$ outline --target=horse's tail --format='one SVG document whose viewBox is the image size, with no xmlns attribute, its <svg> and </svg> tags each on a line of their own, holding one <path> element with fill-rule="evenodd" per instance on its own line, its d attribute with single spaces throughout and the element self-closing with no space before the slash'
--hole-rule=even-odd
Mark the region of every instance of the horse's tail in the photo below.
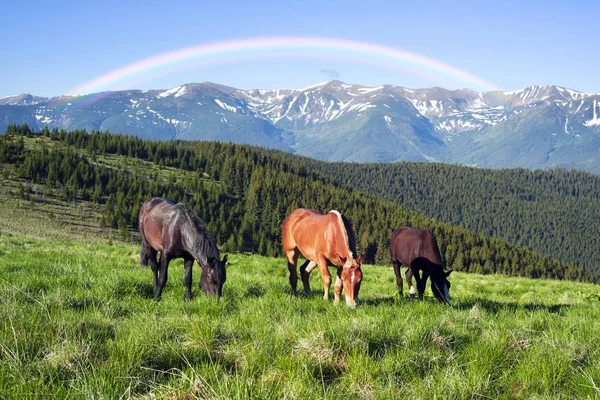
<svg viewBox="0 0 600 400">
<path fill-rule="evenodd" d="M 145 251 L 145 246 L 142 246 L 140 253 L 140 262 L 141 266 L 148 266 L 149 264 L 149 259 Z"/>
</svg>

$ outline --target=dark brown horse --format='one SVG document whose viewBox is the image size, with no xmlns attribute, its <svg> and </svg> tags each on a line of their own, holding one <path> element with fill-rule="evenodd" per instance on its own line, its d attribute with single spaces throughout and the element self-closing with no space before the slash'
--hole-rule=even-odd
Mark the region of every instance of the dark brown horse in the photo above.
<svg viewBox="0 0 600 400">
<path fill-rule="evenodd" d="M 191 300 L 192 267 L 195 259 L 202 268 L 200 286 L 206 294 L 221 296 L 223 285 L 226 279 L 226 256 L 221 260 L 214 236 L 208 231 L 200 219 L 189 206 L 166 199 L 155 197 L 147 200 L 142 204 L 139 214 L 139 229 L 142 239 L 142 246 L 140 256 L 141 265 L 150 265 L 154 276 L 154 292 L 156 300 L 160 300 L 162 291 L 167 281 L 168 275 L 168 263 L 175 258 L 184 258 L 184 281 L 186 288 L 185 300 Z M 160 261 L 157 263 L 157 254 L 160 250 Z"/>
<path fill-rule="evenodd" d="M 341 292 L 344 288 L 346 302 L 348 306 L 355 307 L 358 303 L 358 294 L 362 279 L 362 273 L 361 266 L 363 259 L 362 255 L 356 258 L 356 241 L 354 232 L 348 220 L 337 211 L 333 210 L 325 215 L 316 210 L 304 209 L 295 209 L 284 221 L 282 232 L 282 240 L 283 248 L 288 260 L 289 278 L 293 295 L 296 295 L 297 276 L 296 265 L 301 253 L 307 260 L 300 268 L 304 289 L 307 295 L 311 294 L 309 276 L 312 270 L 318 265 L 322 275 L 322 280 L 324 287 L 324 299 L 328 300 L 331 277 L 327 266 L 335 266 L 337 270 L 337 276 L 335 286 L 335 301 L 339 302 Z"/>
<path fill-rule="evenodd" d="M 434 295 L 438 300 L 450 305 L 450 297 L 449 293 L 450 283 L 447 278 L 453 270 L 444 273 L 444 267 L 437 243 L 431 231 L 424 229 L 416 229 L 405 227 L 396 229 L 392 234 L 390 241 L 390 253 L 400 295 L 403 295 L 403 284 L 400 269 L 401 265 L 409 266 L 405 274 L 411 298 L 415 295 L 412 283 L 412 275 L 416 277 L 419 299 L 422 299 L 428 277 L 431 277 L 431 288 Z"/>
</svg>

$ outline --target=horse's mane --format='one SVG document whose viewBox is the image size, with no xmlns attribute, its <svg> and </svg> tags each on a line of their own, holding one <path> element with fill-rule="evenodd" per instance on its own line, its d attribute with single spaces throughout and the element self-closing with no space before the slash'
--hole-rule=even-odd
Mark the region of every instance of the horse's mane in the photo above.
<svg viewBox="0 0 600 400">
<path fill-rule="evenodd" d="M 193 250 L 199 254 L 205 255 L 209 260 L 220 257 L 215 238 L 211 232 L 206 227 L 203 222 L 191 208 L 187 204 L 179 203 L 174 205 L 174 209 L 179 212 L 182 213 L 191 224 L 200 240 L 195 240 Z"/>
<path fill-rule="evenodd" d="M 355 232 L 354 231 L 352 227 L 350 222 L 344 215 L 340 214 L 342 218 L 347 235 L 349 247 L 352 252 L 354 257 L 357 255 L 356 240 Z"/>
<path fill-rule="evenodd" d="M 353 258 L 357 256 L 356 245 L 356 239 L 355 234 L 349 220 L 337 210 L 332 210 L 329 212 L 336 214 L 340 223 L 340 227 L 344 235 L 345 241 L 351 253 Z"/>
</svg>

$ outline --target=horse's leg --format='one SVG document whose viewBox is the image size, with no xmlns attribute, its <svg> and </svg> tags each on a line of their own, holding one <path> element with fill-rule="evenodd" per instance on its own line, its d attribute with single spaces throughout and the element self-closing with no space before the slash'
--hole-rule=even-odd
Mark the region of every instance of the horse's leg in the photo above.
<svg viewBox="0 0 600 400">
<path fill-rule="evenodd" d="M 300 275 L 303 283 L 304 289 L 306 295 L 309 296 L 311 295 L 310 284 L 308 279 L 309 277 L 306 271 L 307 266 L 311 263 L 311 261 L 307 259 L 300 267 Z"/>
<path fill-rule="evenodd" d="M 157 290 L 158 284 L 158 273 L 157 254 L 158 252 L 150 246 L 146 246 L 144 252 L 145 250 L 145 255 L 147 256 L 148 262 L 153 274 L 154 291 L 155 295 Z"/>
<path fill-rule="evenodd" d="M 409 290 L 409 294 L 411 301 L 415 296 L 415 289 L 412 282 L 413 272 L 412 267 L 411 269 L 410 265 L 405 274 L 405 276 Z M 418 273 L 417 275 L 417 282 L 418 280 Z"/>
<path fill-rule="evenodd" d="M 297 248 L 286 252 L 286 254 L 288 261 L 289 279 L 292 291 L 292 295 L 294 296 L 298 295 L 296 290 L 298 277 L 296 267 L 299 255 L 300 254 Z"/>
<path fill-rule="evenodd" d="M 427 280 L 429 276 L 429 272 L 426 268 L 424 271 L 423 269 L 420 279 L 417 279 L 417 288 L 419 295 L 419 299 L 422 300 L 425 291 L 426 285 Z"/>
<path fill-rule="evenodd" d="M 168 277 L 168 265 L 171 258 L 163 251 L 160 258 L 160 267 L 158 279 L 158 289 L 155 293 L 155 300 L 160 301 L 163 288 L 166 284 Z"/>
<path fill-rule="evenodd" d="M 161 252 L 157 262 L 156 267 L 154 270 L 154 293 L 155 299 L 156 301 L 160 300 L 160 291 L 161 293 L 160 284 L 160 278 L 159 280 L 160 274 L 160 266 L 162 263 L 163 253 Z"/>
<path fill-rule="evenodd" d="M 393 261 L 393 267 L 396 278 L 396 281 L 399 292 L 401 298 L 403 298 L 403 282 L 401 274 L 401 263 L 397 261 Z"/>
<path fill-rule="evenodd" d="M 194 260 L 195 259 L 191 258 L 189 259 L 185 259 L 184 264 L 184 282 L 186 289 L 185 298 L 186 302 L 192 299 L 192 269 L 194 261 Z"/>
<path fill-rule="evenodd" d="M 300 272 L 304 287 L 305 293 L 309 297 L 312 293 L 310 287 L 309 279 L 311 271 L 317 266 L 316 262 L 310 260 L 306 260 L 306 261 L 300 268 Z"/>
<path fill-rule="evenodd" d="M 342 267 L 338 267 L 337 269 L 336 280 L 334 288 L 334 295 L 335 301 L 337 304 L 340 300 L 340 295 L 342 291 L 343 287 L 343 282 L 341 278 Z"/>
<path fill-rule="evenodd" d="M 319 253 L 317 263 L 321 272 L 322 277 L 322 281 L 324 288 L 324 294 L 323 299 L 328 300 L 330 286 L 332 281 L 331 276 L 328 270 L 328 262 L 325 256 Z"/>
</svg>

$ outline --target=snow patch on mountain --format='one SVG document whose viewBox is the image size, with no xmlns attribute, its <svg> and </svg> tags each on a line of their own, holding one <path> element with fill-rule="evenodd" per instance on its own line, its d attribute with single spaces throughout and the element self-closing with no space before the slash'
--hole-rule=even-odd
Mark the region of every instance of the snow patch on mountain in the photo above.
<svg viewBox="0 0 600 400">
<path fill-rule="evenodd" d="M 36 115 L 35 118 L 43 124 L 50 124 L 53 120 L 53 119 L 43 115 Z"/>
<path fill-rule="evenodd" d="M 358 90 L 361 94 L 365 94 L 377 91 L 379 91 L 385 87 L 383 86 L 378 86 L 373 88 L 369 88 L 363 87 L 365 88 L 359 88 Z"/>
<path fill-rule="evenodd" d="M 300 89 L 299 90 L 300 92 L 304 92 L 306 91 L 316 89 L 325 86 L 331 82 L 329 81 L 325 81 L 327 82 L 323 82 L 313 85 Z"/>
<path fill-rule="evenodd" d="M 214 99 L 215 103 L 225 110 L 235 113 L 237 113 L 237 108 L 229 105 L 225 103 L 218 99 Z"/>
<path fill-rule="evenodd" d="M 480 97 L 479 97 L 469 104 L 468 110 L 477 110 L 490 107 L 489 106 L 489 105 L 483 101 Z"/>
<path fill-rule="evenodd" d="M 479 129 L 484 125 L 483 121 L 479 121 L 465 120 L 457 118 L 452 119 L 446 119 L 440 121 L 435 125 L 436 129 L 444 131 L 448 133 L 458 133 L 463 131 L 467 131 Z"/>
<path fill-rule="evenodd" d="M 598 118 L 597 107 L 597 101 L 598 100 L 594 99 L 593 106 L 593 118 L 590 120 L 584 122 L 584 125 L 588 127 L 593 126 L 600 126 L 600 118 Z M 599 109 L 600 108 L 600 104 L 598 104 Z"/>
<path fill-rule="evenodd" d="M 174 95 L 174 97 L 179 97 L 186 93 L 186 87 L 184 86 L 179 86 L 174 88 L 173 88 L 160 93 L 156 96 L 159 99 L 161 99 L 169 96 Z"/>
<path fill-rule="evenodd" d="M 353 105 L 348 108 L 348 111 L 354 111 L 361 112 L 365 111 L 370 108 L 376 107 L 376 105 L 368 103 L 358 103 Z"/>
</svg>

